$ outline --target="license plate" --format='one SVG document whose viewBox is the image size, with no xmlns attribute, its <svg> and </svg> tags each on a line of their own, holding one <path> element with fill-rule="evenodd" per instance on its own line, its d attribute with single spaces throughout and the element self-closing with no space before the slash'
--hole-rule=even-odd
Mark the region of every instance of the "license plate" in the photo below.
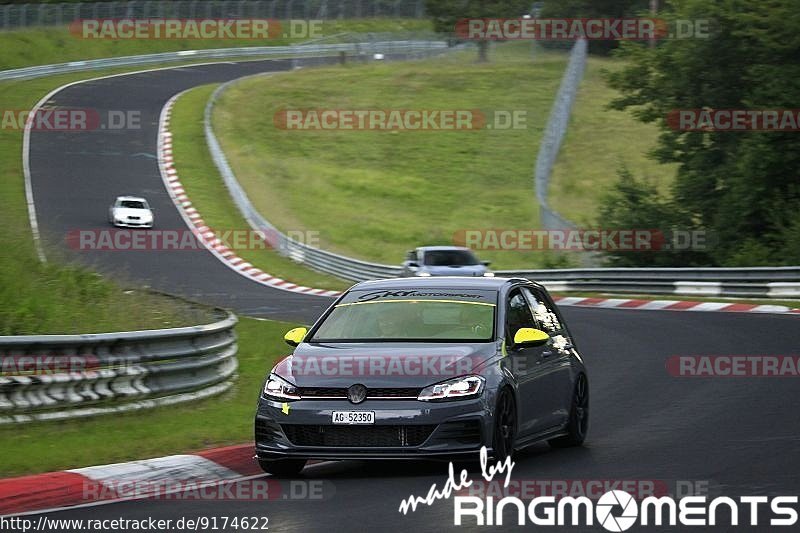
<svg viewBox="0 0 800 533">
<path fill-rule="evenodd" d="M 334 411 L 332 414 L 332 424 L 339 424 L 355 425 L 359 424 L 375 424 L 375 413 L 372 411 Z"/>
</svg>

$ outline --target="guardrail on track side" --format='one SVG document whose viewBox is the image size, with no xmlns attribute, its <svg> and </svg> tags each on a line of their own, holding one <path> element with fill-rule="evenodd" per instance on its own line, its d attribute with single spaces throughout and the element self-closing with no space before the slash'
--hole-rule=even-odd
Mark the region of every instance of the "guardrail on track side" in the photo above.
<svg viewBox="0 0 800 533">
<path fill-rule="evenodd" d="M 237 319 L 233 314 L 218 311 L 218 321 L 211 324 L 167 329 L 76 335 L 33 335 L 0 337 L 0 424 L 55 420 L 128 411 L 194 400 L 223 392 L 231 386 L 238 364 L 236 357 L 237 345 L 234 329 Z"/>
<path fill-rule="evenodd" d="M 346 54 L 359 55 L 376 53 L 391 54 L 416 53 L 429 50 L 442 50 L 447 48 L 447 43 L 442 41 L 391 40 L 385 41 L 345 43 L 311 44 L 300 44 L 292 46 L 262 46 L 199 50 L 190 50 L 69 62 L 57 64 L 36 66 L 0 71 L 0 81 L 28 79 L 67 73 L 119 67 L 149 65 L 181 61 L 245 58 L 291 58 Z"/>
</svg>

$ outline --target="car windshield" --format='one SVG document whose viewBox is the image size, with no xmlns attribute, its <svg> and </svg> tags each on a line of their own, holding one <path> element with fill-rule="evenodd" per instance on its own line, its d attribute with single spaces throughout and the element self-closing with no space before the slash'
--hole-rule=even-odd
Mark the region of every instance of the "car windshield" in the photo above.
<svg viewBox="0 0 800 533">
<path fill-rule="evenodd" d="M 454 300 L 426 300 L 390 299 L 388 300 L 343 303 L 336 306 L 314 334 L 310 342 L 395 341 L 406 342 L 426 340 L 441 341 L 487 341 L 493 339 L 494 329 L 495 304 Z"/>
<path fill-rule="evenodd" d="M 119 202 L 119 207 L 125 208 L 136 209 L 147 209 L 147 204 L 141 201 L 129 200 L 123 200 Z"/>
<path fill-rule="evenodd" d="M 474 254 L 466 250 L 433 250 L 431 251 L 426 251 L 424 255 L 424 264 L 428 266 L 470 266 L 480 264 Z"/>
</svg>

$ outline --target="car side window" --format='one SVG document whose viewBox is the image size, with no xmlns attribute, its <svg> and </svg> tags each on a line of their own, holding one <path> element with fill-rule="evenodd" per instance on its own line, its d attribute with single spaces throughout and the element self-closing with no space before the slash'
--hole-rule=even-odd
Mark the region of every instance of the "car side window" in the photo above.
<svg viewBox="0 0 800 533">
<path fill-rule="evenodd" d="M 417 254 L 416 250 L 413 250 L 408 252 L 406 259 L 406 261 L 411 262 L 417 262 Z"/>
<path fill-rule="evenodd" d="M 534 318 L 539 325 L 539 329 L 541 329 L 547 333 L 551 334 L 562 331 L 563 327 L 559 320 L 557 315 L 554 311 L 547 303 L 547 301 L 541 293 L 537 290 L 525 287 L 524 290 L 531 304 L 533 311 Z"/>
<path fill-rule="evenodd" d="M 515 289 L 509 294 L 507 306 L 506 323 L 506 329 L 509 340 L 513 343 L 513 337 L 520 328 L 535 328 L 536 326 L 532 316 L 527 302 L 519 289 Z"/>
</svg>

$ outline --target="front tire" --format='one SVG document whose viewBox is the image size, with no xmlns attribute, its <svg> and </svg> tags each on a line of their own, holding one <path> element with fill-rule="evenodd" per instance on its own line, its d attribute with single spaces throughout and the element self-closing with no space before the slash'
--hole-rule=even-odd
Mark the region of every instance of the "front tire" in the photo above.
<svg viewBox="0 0 800 533">
<path fill-rule="evenodd" d="M 268 460 L 259 459 L 259 464 L 263 471 L 277 477 L 290 477 L 298 475 L 302 471 L 306 464 L 306 460 L 300 459 L 290 459 Z"/>
<path fill-rule="evenodd" d="M 564 448 L 568 447 L 581 446 L 585 440 L 588 429 L 589 411 L 589 396 L 588 381 L 585 375 L 581 374 L 577 379 L 573 396 L 571 409 L 567 426 L 567 435 L 548 441 L 551 446 L 555 448 Z"/>
<path fill-rule="evenodd" d="M 494 419 L 493 448 L 494 460 L 501 462 L 513 454 L 517 430 L 517 422 L 516 409 L 513 396 L 508 389 L 503 389 L 498 398 Z"/>
</svg>

